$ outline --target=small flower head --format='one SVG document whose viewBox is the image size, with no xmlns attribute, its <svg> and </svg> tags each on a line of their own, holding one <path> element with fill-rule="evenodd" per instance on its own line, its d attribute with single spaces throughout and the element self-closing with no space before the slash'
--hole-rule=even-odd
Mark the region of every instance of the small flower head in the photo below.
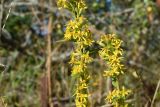
<svg viewBox="0 0 160 107">
<path fill-rule="evenodd" d="M 59 8 L 66 8 L 68 4 L 67 1 L 68 0 L 58 0 L 57 4 Z"/>
<path fill-rule="evenodd" d="M 78 52 L 73 52 L 71 56 L 70 64 L 72 64 L 73 65 L 72 70 L 72 75 L 78 74 L 83 72 L 83 74 L 86 70 L 87 66 L 88 63 L 92 62 L 93 59 L 89 56 L 89 52 L 88 52 L 81 54 L 81 52 L 80 52 L 76 51 Z"/>
<path fill-rule="evenodd" d="M 99 52 L 100 57 L 105 60 L 108 66 L 108 68 L 105 72 L 104 76 L 115 77 L 123 73 L 123 64 L 122 66 L 121 61 L 122 57 L 121 56 L 123 51 L 122 50 L 120 47 L 122 42 L 120 39 L 119 39 L 115 37 L 117 36 L 113 35 L 109 34 L 111 35 L 106 35 L 102 36 L 99 42 L 98 42 L 102 47 L 100 51 Z"/>
<path fill-rule="evenodd" d="M 89 95 L 89 94 L 86 93 L 87 87 L 88 86 L 86 82 L 87 81 L 81 78 L 79 80 L 79 84 L 77 86 L 76 93 L 75 91 L 76 97 L 76 101 L 75 99 L 76 105 L 76 107 L 87 107 L 87 99 Z"/>
<path fill-rule="evenodd" d="M 87 24 L 87 20 L 83 17 L 79 17 L 74 20 L 71 20 L 67 25 L 66 31 L 65 34 L 65 39 L 68 40 L 72 40 L 76 41 L 80 46 L 81 44 L 81 48 L 83 48 L 85 46 L 89 46 L 93 43 L 92 36 Z"/>
<path fill-rule="evenodd" d="M 115 89 L 111 92 L 109 92 L 109 94 L 106 99 L 108 102 L 112 104 L 116 107 L 117 107 L 117 103 L 119 106 L 124 104 L 126 98 L 131 92 L 131 90 L 126 90 L 123 86 L 122 90 L 116 89 Z"/>
<path fill-rule="evenodd" d="M 79 17 L 81 14 L 87 7 L 84 1 L 85 0 L 58 0 L 58 3 L 57 4 L 59 8 L 64 8 L 69 10 L 73 13 L 74 13 L 76 17 Z"/>
</svg>

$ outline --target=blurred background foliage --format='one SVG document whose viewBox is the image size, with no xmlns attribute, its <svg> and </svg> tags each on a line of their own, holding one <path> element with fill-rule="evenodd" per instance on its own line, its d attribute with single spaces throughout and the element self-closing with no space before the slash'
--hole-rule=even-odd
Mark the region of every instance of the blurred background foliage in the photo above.
<svg viewBox="0 0 160 107">
<path fill-rule="evenodd" d="M 46 45 L 47 43 L 46 36 L 48 32 L 48 24 L 49 16 L 52 16 L 53 21 L 51 37 L 52 45 L 52 49 L 51 56 L 52 54 L 51 74 L 52 96 L 54 107 L 74 107 L 73 89 L 75 85 L 74 77 L 72 80 L 71 77 L 71 67 L 68 63 L 70 58 L 70 54 L 74 48 L 74 44 L 63 40 L 63 36 L 65 29 L 65 25 L 70 18 L 71 20 L 71 14 L 66 10 L 59 10 L 56 5 L 56 1 L 53 1 L 51 5 L 48 0 L 2 0 L 1 5 L 3 8 L 2 24 L 1 26 L 5 24 L 5 28 L 2 30 L 2 34 L 0 40 L 0 63 L 6 66 L 6 69 L 0 73 L 0 96 L 2 96 L 9 107 L 47 107 L 46 96 L 47 85 L 45 83 L 45 75 L 46 69 L 45 65 L 46 61 Z M 154 95 L 155 93 L 154 107 L 160 107 L 160 91 L 155 92 L 160 76 L 160 0 L 150 0 L 85 0 L 88 6 L 87 11 L 83 14 L 88 18 L 90 25 L 90 29 L 95 39 L 98 39 L 101 34 L 115 33 L 124 41 L 122 47 L 124 50 L 124 63 L 126 68 L 124 76 L 120 78 L 121 84 L 125 86 L 133 91 L 132 95 L 129 96 L 128 101 L 131 107 L 150 107 Z M 107 80 L 103 76 L 104 64 L 96 54 L 97 45 L 95 44 L 91 50 L 95 52 L 94 61 L 90 66 L 90 72 L 93 77 L 90 82 L 94 87 L 90 87 L 91 97 L 89 98 L 90 102 L 93 107 L 105 107 L 105 98 L 108 87 Z M 6 19 L 9 14 L 9 17 Z"/>
</svg>

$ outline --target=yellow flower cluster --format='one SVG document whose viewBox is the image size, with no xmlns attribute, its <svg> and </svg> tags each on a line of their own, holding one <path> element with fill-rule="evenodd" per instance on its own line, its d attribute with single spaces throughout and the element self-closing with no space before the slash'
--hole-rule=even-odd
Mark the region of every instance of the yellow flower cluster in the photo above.
<svg viewBox="0 0 160 107">
<path fill-rule="evenodd" d="M 67 8 L 67 0 L 58 0 L 57 5 L 59 6 L 57 7 L 63 8 Z"/>
<path fill-rule="evenodd" d="M 121 64 L 122 54 L 123 50 L 120 48 L 122 41 L 120 39 L 116 38 L 117 37 L 113 34 L 108 34 L 110 35 L 106 35 L 102 36 L 99 42 L 99 43 L 102 47 L 102 48 L 99 52 L 100 56 L 104 59 L 106 60 L 108 66 L 108 70 L 106 71 L 105 72 L 104 76 L 115 77 L 123 73 L 123 65 Z"/>
<path fill-rule="evenodd" d="M 107 100 L 116 107 L 120 107 L 119 103 L 120 104 L 123 105 L 123 106 L 124 107 L 124 106 L 125 105 L 127 106 L 126 107 L 128 106 L 126 105 L 128 104 L 124 104 L 124 102 L 122 102 L 126 99 L 126 95 L 127 96 L 132 92 L 130 90 L 126 90 L 123 86 L 122 90 L 116 89 L 114 89 L 111 93 L 110 91 L 108 97 L 107 95 Z"/>
<path fill-rule="evenodd" d="M 86 50 L 86 46 L 87 47 L 91 46 L 94 41 L 92 38 L 92 35 L 89 29 L 87 21 L 81 14 L 86 9 L 86 5 L 83 0 L 59 0 L 57 5 L 61 8 L 65 8 L 72 12 L 73 16 L 74 14 L 74 19 L 68 22 L 65 33 L 65 39 L 68 40 L 73 40 L 76 46 L 74 52 L 72 52 L 71 57 L 70 64 L 72 64 L 72 76 L 76 76 L 77 77 L 77 81 L 75 94 L 76 100 L 75 98 L 76 107 L 88 107 L 88 95 L 89 97 L 88 90 L 88 85 L 89 77 L 90 77 L 88 72 L 87 69 L 88 64 L 94 60 L 89 56 L 90 52 Z M 115 105 L 120 104 L 119 100 L 120 101 L 124 102 L 124 101 L 126 97 L 129 93 L 129 91 L 122 88 L 122 90 L 119 90 L 118 82 L 116 77 L 123 73 L 123 65 L 121 64 L 122 54 L 123 50 L 120 48 L 122 41 L 119 39 L 113 34 L 108 34 L 110 35 L 105 35 L 101 37 L 101 38 L 98 42 L 100 46 L 102 46 L 101 50 L 99 52 L 100 57 L 105 60 L 108 66 L 108 68 L 104 75 L 108 77 L 109 77 L 113 78 L 115 83 L 117 83 L 114 88 L 113 92 L 110 92 L 107 98 L 107 100 L 111 103 Z M 115 107 L 119 107 L 121 106 L 117 106 Z"/>
<path fill-rule="evenodd" d="M 130 90 L 126 90 L 123 86 L 122 90 L 119 89 L 119 85 L 117 79 L 119 75 L 124 73 L 123 70 L 123 65 L 121 63 L 123 50 L 121 48 L 122 41 L 115 36 L 117 35 L 111 34 L 108 35 L 106 35 L 102 36 L 98 43 L 99 43 L 100 46 L 102 46 L 101 50 L 99 52 L 100 57 L 106 61 L 108 69 L 105 71 L 104 76 L 113 78 L 112 79 L 112 83 L 114 87 L 114 90 L 112 92 L 111 91 L 107 97 L 108 102 L 112 104 L 116 107 L 127 107 L 127 104 L 124 103 L 127 95 L 130 93 Z"/>
<path fill-rule="evenodd" d="M 77 17 L 79 17 L 81 14 L 87 7 L 84 1 L 85 0 L 58 0 L 58 3 L 57 4 L 59 8 L 65 8 L 69 10 Z"/>
<path fill-rule="evenodd" d="M 88 95 L 86 91 L 87 89 L 88 84 L 87 86 L 86 81 L 87 80 L 82 79 L 81 77 L 79 80 L 79 83 L 77 87 L 76 92 L 75 91 L 76 97 L 75 101 L 76 103 L 76 107 L 87 107 L 87 100 L 89 95 Z"/>
<path fill-rule="evenodd" d="M 63 8 L 67 8 L 68 10 L 69 6 L 78 6 L 73 8 L 78 8 L 79 10 L 83 10 L 87 8 L 86 4 L 85 4 L 84 0 L 58 0 L 57 4 L 59 8 L 60 7 Z"/>
<path fill-rule="evenodd" d="M 88 63 L 92 62 L 92 58 L 89 56 L 89 52 L 83 53 L 82 55 L 82 53 L 78 51 L 78 48 L 76 51 L 72 53 L 70 63 L 71 64 L 73 65 L 72 70 L 72 75 L 74 75 L 80 73 L 84 73 L 86 71 L 87 65 Z"/>
<path fill-rule="evenodd" d="M 82 48 L 85 46 L 90 46 L 92 43 L 93 42 L 91 33 L 89 29 L 87 24 L 87 20 L 83 17 L 79 17 L 74 20 L 71 20 L 67 25 L 67 27 L 65 33 L 65 39 L 68 40 L 72 40 L 76 41 L 77 44 Z"/>
<path fill-rule="evenodd" d="M 77 76 L 77 83 L 75 95 L 76 99 L 75 98 L 76 107 L 87 107 L 88 101 L 88 94 L 87 89 L 88 84 L 87 83 L 89 75 L 88 75 L 89 73 L 87 71 L 87 66 L 91 61 L 92 63 L 92 59 L 89 55 L 89 51 L 85 50 L 86 47 L 91 46 L 93 42 L 92 35 L 89 29 L 86 18 L 84 18 L 81 14 L 86 8 L 86 3 L 85 5 L 84 0 L 59 0 L 58 2 L 58 6 L 62 7 L 60 8 L 65 8 L 72 12 L 73 16 L 74 14 L 74 19 L 68 22 L 64 36 L 66 40 L 73 40 L 76 46 L 74 52 L 72 52 L 71 57 L 70 64 L 72 64 L 72 76 Z"/>
</svg>

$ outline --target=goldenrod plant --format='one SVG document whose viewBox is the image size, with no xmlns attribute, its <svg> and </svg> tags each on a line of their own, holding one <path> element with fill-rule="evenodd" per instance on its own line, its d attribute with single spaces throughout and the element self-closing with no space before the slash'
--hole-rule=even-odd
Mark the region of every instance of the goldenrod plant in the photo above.
<svg viewBox="0 0 160 107">
<path fill-rule="evenodd" d="M 75 99 L 76 107 L 89 107 L 88 96 L 89 98 L 88 89 L 88 81 L 90 80 L 90 76 L 87 70 L 87 68 L 88 64 L 92 62 L 93 59 L 90 56 L 90 52 L 85 48 L 90 46 L 95 42 L 92 38 L 92 35 L 89 29 L 88 23 L 86 18 L 82 16 L 82 13 L 87 7 L 84 1 L 85 0 L 59 0 L 57 5 L 61 8 L 64 8 L 69 10 L 73 14 L 74 18 L 68 22 L 64 36 L 65 40 L 73 40 L 76 46 L 74 52 L 72 52 L 71 57 L 70 63 L 72 66 L 72 76 L 76 76 L 77 78 L 77 85 L 75 93 Z M 124 102 L 126 97 L 130 92 L 131 91 L 125 89 L 125 88 L 120 89 L 117 79 L 120 74 L 123 74 L 123 66 L 121 63 L 122 56 L 121 58 L 122 52 L 123 52 L 121 48 L 120 48 L 122 41 L 115 36 L 116 35 L 104 35 L 98 42 L 100 46 L 102 46 L 101 50 L 99 52 L 101 58 L 105 60 L 108 67 L 107 71 L 105 71 L 104 76 L 110 77 L 114 80 L 113 81 L 115 88 L 112 92 L 111 91 L 107 97 L 108 102 L 110 103 L 116 107 L 120 107 L 123 105 L 127 106 Z"/>
<path fill-rule="evenodd" d="M 84 0 L 59 0 L 58 2 L 58 6 L 61 8 L 65 8 L 69 10 L 73 13 L 74 17 L 73 20 L 69 21 L 66 28 L 65 35 L 65 39 L 68 40 L 72 40 L 74 41 L 76 46 L 74 52 L 72 52 L 70 63 L 73 67 L 72 68 L 72 76 L 76 76 L 77 78 L 77 84 L 75 94 L 75 102 L 77 107 L 87 107 L 89 106 L 88 99 L 89 94 L 88 93 L 88 81 L 90 77 L 88 74 L 89 74 L 87 71 L 87 66 L 91 61 L 92 63 L 92 59 L 89 54 L 91 53 L 85 49 L 86 47 L 91 46 L 93 42 L 92 35 L 89 29 L 88 22 L 87 24 L 87 19 L 82 16 L 82 12 L 86 9 L 86 5 L 84 2 Z"/>
<path fill-rule="evenodd" d="M 123 51 L 120 46 L 121 46 L 122 41 L 121 40 L 117 38 L 115 34 L 110 34 L 108 35 L 103 35 L 100 40 L 99 42 L 98 40 L 99 45 L 102 46 L 101 50 L 99 52 L 100 57 L 106 61 L 106 63 L 107 67 L 108 67 L 106 71 L 104 71 L 104 76 L 112 79 L 112 83 L 114 87 L 113 91 L 109 92 L 109 94 L 106 99 L 107 99 L 109 103 L 110 103 L 116 107 L 125 107 L 129 106 L 125 102 L 127 95 L 132 91 L 125 89 L 123 86 L 122 89 L 119 85 L 118 77 L 122 74 L 124 74 L 123 70 L 124 66 L 121 64 L 122 56 Z"/>
</svg>

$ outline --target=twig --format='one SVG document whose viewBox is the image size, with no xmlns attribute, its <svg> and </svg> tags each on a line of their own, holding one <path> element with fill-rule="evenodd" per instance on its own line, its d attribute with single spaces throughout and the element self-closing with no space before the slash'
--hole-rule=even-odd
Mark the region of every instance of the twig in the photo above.
<svg viewBox="0 0 160 107">
<path fill-rule="evenodd" d="M 0 102 L 0 106 L 7 107 L 7 105 L 2 97 L 0 98 L 2 103 L 2 105 Z"/>
<path fill-rule="evenodd" d="M 157 93 L 160 86 L 160 80 L 159 80 L 154 94 L 151 104 L 151 107 L 153 107 L 154 102 L 156 98 Z"/>
<path fill-rule="evenodd" d="M 118 12 L 117 12 L 111 15 L 115 16 L 119 16 L 125 14 L 125 13 L 129 13 L 134 11 L 134 8 L 129 8 L 122 11 Z"/>
<path fill-rule="evenodd" d="M 7 15 L 5 19 L 5 23 L 3 25 L 2 29 L 6 28 L 5 27 L 6 22 L 9 17 L 12 7 L 12 6 L 14 3 L 14 1 L 12 1 L 10 5 L 10 7 Z"/>
<path fill-rule="evenodd" d="M 53 106 L 51 99 L 51 39 L 52 25 L 52 18 L 50 15 L 49 19 L 48 28 L 47 43 L 47 66 L 46 64 L 47 72 L 47 76 L 48 90 L 49 103 L 50 107 L 54 107 Z"/>
<path fill-rule="evenodd" d="M 0 38 L 1 38 L 2 27 L 2 23 L 3 11 L 3 4 L 4 0 L 1 0 L 0 11 Z M 0 40 L 1 40 L 2 39 L 0 39 Z"/>
<path fill-rule="evenodd" d="M 108 104 L 104 105 L 100 107 L 112 107 L 114 105 Z"/>
<path fill-rule="evenodd" d="M 14 2 L 14 5 L 11 7 L 24 6 L 34 6 L 35 7 L 36 6 L 41 7 L 40 3 L 32 2 Z M 57 7 L 53 7 L 53 6 L 47 4 L 43 4 L 43 8 L 45 8 L 49 10 L 49 12 L 55 12 L 59 9 Z M 7 5 L 3 6 L 7 8 L 8 6 Z"/>
</svg>

